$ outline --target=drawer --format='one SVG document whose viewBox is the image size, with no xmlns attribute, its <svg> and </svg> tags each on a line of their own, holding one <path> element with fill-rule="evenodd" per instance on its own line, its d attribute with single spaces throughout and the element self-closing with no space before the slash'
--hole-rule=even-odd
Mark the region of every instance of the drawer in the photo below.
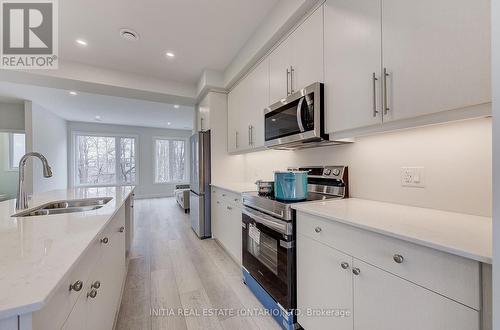
<svg viewBox="0 0 500 330">
<path fill-rule="evenodd" d="M 216 197 L 216 201 L 218 201 L 224 204 L 232 204 L 233 206 L 240 207 L 242 206 L 241 194 L 236 193 L 227 191 L 222 189 L 212 188 L 212 198 Z"/>
<path fill-rule="evenodd" d="M 79 296 L 85 293 L 90 272 L 94 265 L 100 259 L 100 244 L 99 239 L 95 239 L 90 245 L 87 250 L 77 262 L 74 268 L 61 282 L 45 306 L 40 310 L 33 313 L 33 328 L 39 330 L 46 330 L 59 329 L 63 324 L 67 317 L 70 313 Z M 83 281 L 82 287 L 79 291 L 69 290 L 71 284 L 73 284 L 78 281 Z"/>
<path fill-rule="evenodd" d="M 477 310 L 481 309 L 480 296 L 481 281 L 480 272 L 480 266 L 478 262 L 415 244 L 326 219 L 298 212 L 297 223 L 297 232 L 314 239 L 359 259 L 447 297 Z"/>
</svg>

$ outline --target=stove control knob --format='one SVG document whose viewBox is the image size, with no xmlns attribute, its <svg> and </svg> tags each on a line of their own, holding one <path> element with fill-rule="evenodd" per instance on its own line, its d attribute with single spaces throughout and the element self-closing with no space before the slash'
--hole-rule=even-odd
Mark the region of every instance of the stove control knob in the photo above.
<svg viewBox="0 0 500 330">
<path fill-rule="evenodd" d="M 331 169 L 326 168 L 328 169 L 324 169 L 323 175 L 327 176 L 331 174 Z"/>
<path fill-rule="evenodd" d="M 334 169 L 332 173 L 333 173 L 334 176 L 339 176 L 340 174 L 340 169 Z"/>
</svg>

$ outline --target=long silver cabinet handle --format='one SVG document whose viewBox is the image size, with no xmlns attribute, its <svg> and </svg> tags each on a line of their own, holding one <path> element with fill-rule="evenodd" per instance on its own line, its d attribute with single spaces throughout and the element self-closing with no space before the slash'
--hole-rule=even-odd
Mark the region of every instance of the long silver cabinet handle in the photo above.
<svg viewBox="0 0 500 330">
<path fill-rule="evenodd" d="M 375 72 L 373 72 L 372 75 L 373 94 L 373 117 L 376 117 L 378 113 L 377 107 L 376 92 L 376 83 L 378 79 Z"/>
<path fill-rule="evenodd" d="M 384 86 L 384 115 L 385 115 L 390 111 L 390 107 L 388 105 L 388 93 L 387 82 L 387 78 L 390 74 L 388 73 L 387 68 L 384 68 L 383 72 Z"/>
<path fill-rule="evenodd" d="M 289 88 L 289 78 L 290 72 L 288 68 L 286 70 L 286 94 L 287 96 L 290 95 Z"/>
<path fill-rule="evenodd" d="M 235 132 L 235 148 L 237 149 L 239 147 L 238 144 L 238 132 Z"/>
<path fill-rule="evenodd" d="M 293 76 L 294 70 L 293 66 L 290 66 L 290 94 L 294 93 L 293 82 Z"/>
</svg>

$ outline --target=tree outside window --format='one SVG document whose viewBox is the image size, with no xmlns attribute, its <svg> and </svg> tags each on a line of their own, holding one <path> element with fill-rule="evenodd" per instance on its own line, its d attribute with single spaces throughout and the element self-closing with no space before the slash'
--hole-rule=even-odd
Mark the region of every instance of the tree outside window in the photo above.
<svg viewBox="0 0 500 330">
<path fill-rule="evenodd" d="M 185 162 L 186 152 L 186 140 L 166 139 L 155 139 L 155 183 L 181 182 L 186 181 L 186 166 Z"/>
<path fill-rule="evenodd" d="M 136 168 L 135 149 L 136 139 L 131 137 L 96 136 L 86 135 L 77 135 L 75 139 L 75 166 L 76 170 L 75 177 L 75 185 L 82 185 L 132 184 L 136 182 Z"/>
</svg>

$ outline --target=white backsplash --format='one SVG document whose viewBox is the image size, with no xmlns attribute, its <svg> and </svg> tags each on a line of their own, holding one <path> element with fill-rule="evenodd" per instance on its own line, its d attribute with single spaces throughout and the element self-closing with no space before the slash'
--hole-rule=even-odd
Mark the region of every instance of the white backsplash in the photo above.
<svg viewBox="0 0 500 330">
<path fill-rule="evenodd" d="M 478 119 L 404 130 L 358 138 L 354 144 L 339 146 L 318 148 L 295 151 L 283 151 L 269 150 L 231 157 L 240 157 L 243 170 L 241 178 L 234 178 L 234 181 L 252 182 L 259 178 L 272 179 L 274 170 L 283 169 L 289 166 L 312 165 L 347 165 L 349 169 L 350 195 L 354 197 L 440 209 L 487 216 L 491 216 L 492 200 L 492 147 L 491 118 Z M 425 167 L 425 188 L 401 187 L 401 168 L 414 166 Z"/>
</svg>

